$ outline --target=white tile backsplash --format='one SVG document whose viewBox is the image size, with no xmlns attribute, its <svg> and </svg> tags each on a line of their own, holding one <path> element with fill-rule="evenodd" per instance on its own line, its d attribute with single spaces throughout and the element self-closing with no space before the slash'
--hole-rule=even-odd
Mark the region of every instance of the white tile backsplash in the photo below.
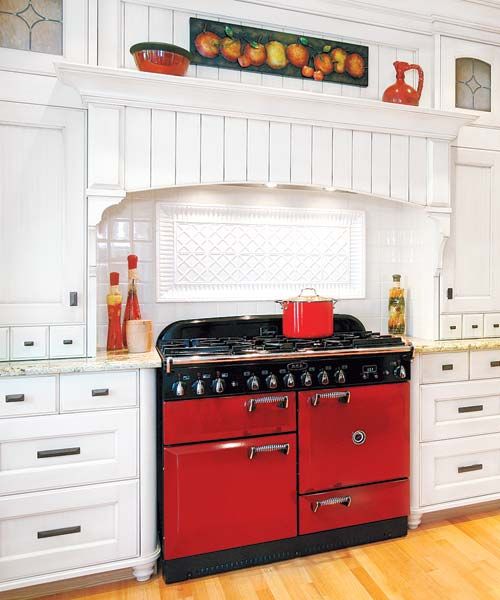
<svg viewBox="0 0 500 600">
<path fill-rule="evenodd" d="M 340 300 L 336 306 L 337 313 L 351 313 L 358 317 L 368 329 L 386 331 L 387 295 L 392 283 L 392 273 L 402 273 L 404 287 L 408 288 L 407 309 L 408 332 L 423 337 L 432 307 L 434 276 L 432 255 L 435 231 L 424 210 L 385 200 L 358 195 L 288 189 L 275 189 L 228 186 L 200 186 L 195 188 L 157 190 L 152 192 L 130 194 L 122 203 L 107 210 L 98 228 L 98 263 L 97 267 L 98 287 L 98 347 L 105 347 L 107 313 L 105 304 L 110 271 L 119 271 L 124 304 L 126 300 L 127 264 L 126 255 L 133 252 L 139 256 L 139 297 L 144 318 L 152 318 L 156 337 L 167 324 L 179 319 L 248 314 L 280 313 L 279 304 L 270 301 L 226 302 L 156 302 L 155 257 L 155 202 L 180 202 L 184 204 L 239 204 L 251 206 L 276 206 L 318 208 L 344 208 L 366 211 L 366 298 Z"/>
</svg>

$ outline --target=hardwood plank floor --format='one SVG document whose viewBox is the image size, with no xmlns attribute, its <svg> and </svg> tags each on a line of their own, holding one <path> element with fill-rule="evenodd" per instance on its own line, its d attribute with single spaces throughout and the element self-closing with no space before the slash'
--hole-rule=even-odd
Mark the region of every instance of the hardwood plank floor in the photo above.
<svg viewBox="0 0 500 600">
<path fill-rule="evenodd" d="M 500 599 L 500 510 L 426 524 L 404 538 L 229 573 L 167 586 L 159 576 L 144 584 L 128 581 L 44 597 L 44 600 L 314 600 L 479 600 Z"/>
</svg>

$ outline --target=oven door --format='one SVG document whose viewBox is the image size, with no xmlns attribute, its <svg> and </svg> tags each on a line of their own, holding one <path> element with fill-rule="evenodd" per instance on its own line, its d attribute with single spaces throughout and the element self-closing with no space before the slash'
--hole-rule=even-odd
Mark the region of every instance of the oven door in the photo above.
<svg viewBox="0 0 500 600">
<path fill-rule="evenodd" d="M 296 452 L 295 433 L 218 442 L 191 444 L 164 448 L 164 558 L 169 559 L 221 550 L 289 537 L 297 536 Z"/>
<path fill-rule="evenodd" d="M 299 392 L 299 493 L 306 493 L 374 482 L 405 478 L 409 473 L 409 383 L 401 383 Z"/>
</svg>

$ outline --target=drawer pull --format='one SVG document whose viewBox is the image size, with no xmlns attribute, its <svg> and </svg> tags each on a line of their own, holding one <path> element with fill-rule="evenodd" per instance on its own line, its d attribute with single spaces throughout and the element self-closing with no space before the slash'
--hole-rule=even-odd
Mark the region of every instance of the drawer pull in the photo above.
<svg viewBox="0 0 500 600">
<path fill-rule="evenodd" d="M 483 464 L 479 463 L 478 464 L 474 464 L 466 466 L 460 467 L 459 466 L 457 470 L 459 474 L 464 473 L 482 470 L 483 468 Z"/>
<path fill-rule="evenodd" d="M 81 526 L 71 526 L 73 527 L 68 527 L 56 529 L 41 531 L 37 532 L 37 538 L 40 539 L 65 535 L 77 533 L 81 533 Z"/>
<path fill-rule="evenodd" d="M 339 391 L 335 392 L 328 392 L 315 394 L 311 399 L 311 405 L 316 408 L 320 403 L 320 399 L 337 399 L 339 403 L 346 404 L 350 403 L 350 391 Z"/>
<path fill-rule="evenodd" d="M 315 513 L 322 507 L 327 506 L 338 505 L 342 505 L 348 508 L 351 504 L 352 500 L 351 496 L 342 496 L 336 497 L 329 498 L 321 501 L 311 502 L 311 510 Z"/>
<path fill-rule="evenodd" d="M 109 394 L 109 389 L 107 388 L 104 388 L 100 389 L 93 389 L 92 391 L 92 395 L 93 397 L 100 396 L 108 396 Z"/>
<path fill-rule="evenodd" d="M 452 364 L 446 364 L 442 365 L 442 370 L 445 371 L 450 371 L 454 369 L 454 365 Z"/>
<path fill-rule="evenodd" d="M 450 325 L 449 328 L 451 330 L 456 330 L 457 328 L 457 326 L 455 325 Z"/>
<path fill-rule="evenodd" d="M 490 363 L 490 367 L 500 367 L 500 360 L 495 360 L 497 361 L 491 361 Z"/>
<path fill-rule="evenodd" d="M 493 326 L 493 328 L 498 328 L 500 327 L 500 323 L 494 323 Z"/>
<path fill-rule="evenodd" d="M 463 413 L 478 412 L 483 411 L 483 405 L 470 405 L 472 406 L 467 406 L 459 407 L 458 409 L 458 413 Z"/>
<path fill-rule="evenodd" d="M 256 454 L 260 453 L 279 452 L 283 454 L 288 455 L 290 450 L 290 443 L 284 443 L 282 444 L 271 444 L 260 446 L 251 446 L 248 453 L 248 457 L 251 461 L 255 456 Z"/>
<path fill-rule="evenodd" d="M 77 455 L 81 453 L 80 447 L 74 447 L 72 448 L 66 448 L 49 450 L 39 451 L 37 453 L 37 458 L 61 457 L 62 456 Z"/>
<path fill-rule="evenodd" d="M 27 347 L 33 347 L 34 345 L 34 341 L 28 340 L 29 341 L 24 341 L 24 346 Z"/>
<path fill-rule="evenodd" d="M 472 327 L 472 329 L 478 329 L 479 326 L 476 324 L 474 324 L 470 327 Z"/>
<path fill-rule="evenodd" d="M 63 341 L 63 345 L 71 345 L 73 344 L 73 340 L 71 339 L 64 339 Z"/>
<path fill-rule="evenodd" d="M 287 409 L 289 405 L 288 396 L 267 396 L 269 397 L 253 398 L 249 399 L 246 404 L 249 413 L 250 412 L 254 411 L 259 404 L 267 405 L 276 404 L 279 408 L 283 408 Z"/>
<path fill-rule="evenodd" d="M 5 395 L 5 402 L 9 403 L 10 402 L 21 402 L 25 400 L 25 395 L 23 394 L 13 394 L 9 395 Z"/>
</svg>

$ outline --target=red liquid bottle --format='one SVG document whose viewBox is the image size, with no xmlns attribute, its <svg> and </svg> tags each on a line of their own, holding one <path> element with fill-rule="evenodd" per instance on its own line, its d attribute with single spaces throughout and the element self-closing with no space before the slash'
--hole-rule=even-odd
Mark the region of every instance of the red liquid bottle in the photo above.
<svg viewBox="0 0 500 600">
<path fill-rule="evenodd" d="M 123 343 L 121 325 L 121 312 L 122 296 L 119 289 L 119 272 L 110 272 L 110 289 L 107 296 L 108 320 L 107 351 L 118 350 L 123 349 Z"/>
<path fill-rule="evenodd" d="M 138 257 L 135 255 L 128 255 L 127 259 L 128 261 L 128 292 L 123 323 L 123 342 L 125 347 L 127 347 L 126 332 L 126 322 L 129 320 L 141 320 L 141 315 L 140 306 L 138 300 L 136 282 L 137 284 L 137 271 Z"/>
</svg>

